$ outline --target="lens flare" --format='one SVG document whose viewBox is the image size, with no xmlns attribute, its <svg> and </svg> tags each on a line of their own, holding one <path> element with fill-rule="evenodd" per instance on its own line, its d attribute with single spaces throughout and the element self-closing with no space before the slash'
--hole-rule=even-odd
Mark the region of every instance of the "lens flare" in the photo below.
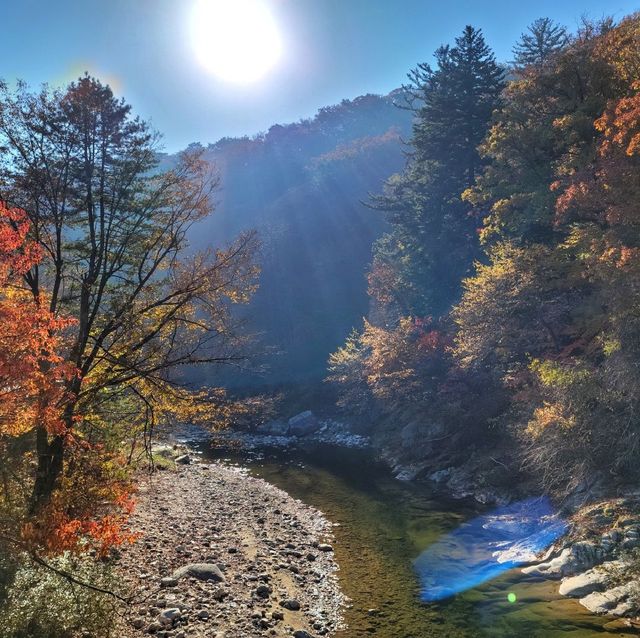
<svg viewBox="0 0 640 638">
<path fill-rule="evenodd" d="M 534 560 L 536 556 L 566 531 L 567 524 L 555 514 L 548 497 L 530 499 L 500 508 L 465 523 L 451 533 L 442 537 L 423 552 L 413 563 L 421 581 L 421 598 L 426 601 L 440 600 L 475 587 L 517 566 Z M 512 591 L 507 598 L 509 602 L 516 602 L 516 596 Z"/>
</svg>

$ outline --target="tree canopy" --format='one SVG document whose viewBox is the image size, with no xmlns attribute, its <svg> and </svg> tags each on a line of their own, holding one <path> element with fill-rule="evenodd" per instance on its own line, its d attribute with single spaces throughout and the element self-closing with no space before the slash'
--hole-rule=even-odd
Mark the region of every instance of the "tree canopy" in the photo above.
<svg viewBox="0 0 640 638">
<path fill-rule="evenodd" d="M 220 389 L 189 389 L 180 371 L 190 365 L 235 362 L 241 357 L 242 338 L 235 328 L 230 306 L 246 301 L 255 287 L 256 268 L 251 259 L 257 242 L 250 232 L 228 245 L 198 253 L 188 250 L 188 231 L 213 210 L 211 196 L 217 182 L 198 150 L 183 153 L 174 168 L 158 171 L 157 137 L 143 121 L 132 116 L 130 107 L 96 79 L 85 75 L 62 91 L 45 88 L 37 94 L 21 83 L 13 92 L 7 85 L 0 86 L 0 198 L 14 208 L 5 210 L 5 224 L 17 228 L 6 241 L 24 256 L 7 270 L 18 293 L 7 287 L 6 303 L 27 315 L 17 324 L 36 334 L 24 343 L 33 355 L 22 359 L 26 386 L 41 387 L 33 414 L 16 403 L 22 419 L 2 434 L 32 438 L 37 466 L 24 512 L 22 538 L 35 547 L 72 548 L 90 534 L 106 547 L 118 539 L 114 530 L 124 521 L 130 489 L 127 467 L 136 449 L 143 450 L 153 427 L 163 423 L 181 421 L 213 423 L 224 419 L 229 407 Z M 99 512 L 106 501 L 123 513 Z M 8 482 L 4 487 L 6 502 L 15 491 Z M 10 381 L 14 394 L 22 386 Z"/>
<path fill-rule="evenodd" d="M 452 47 L 442 46 L 435 52 L 436 68 L 423 63 L 409 74 L 410 83 L 404 88 L 415 117 L 407 165 L 403 173 L 387 181 L 384 194 L 373 199 L 372 206 L 385 212 L 394 229 L 376 245 L 370 282 L 372 295 L 381 301 L 392 300 L 398 312 L 437 315 L 446 312 L 459 293 L 459 281 L 469 270 L 478 254 L 477 226 L 478 220 L 460 194 L 473 184 L 483 162 L 477 149 L 486 133 L 492 113 L 499 105 L 504 75 L 479 30 L 467 27 Z"/>
<path fill-rule="evenodd" d="M 407 171 L 387 182 L 387 194 L 378 200 L 391 211 L 394 230 L 378 247 L 369 279 L 377 305 L 360 335 L 356 334 L 330 359 L 331 378 L 344 388 L 344 398 L 363 400 L 403 423 L 437 420 L 450 438 L 449 455 L 464 435 L 477 446 L 491 445 L 516 466 L 525 468 L 545 489 L 564 494 L 595 479 L 627 481 L 637 476 L 639 382 L 636 364 L 639 346 L 637 288 L 639 167 L 640 139 L 640 18 L 633 14 L 616 25 L 609 19 L 584 23 L 572 35 L 546 18 L 535 22 L 516 47 L 516 65 L 505 84 L 476 32 L 469 28 L 453 49 L 439 48 L 436 72 L 424 64 L 414 75 L 413 98 L 421 98 Z M 487 88 L 474 109 L 456 111 L 470 93 L 457 78 L 459 51 L 478 52 Z M 430 336 L 409 330 L 425 314 L 435 315 L 440 345 L 428 354 L 416 344 Z M 398 399 L 389 413 L 380 397 L 390 396 L 402 378 L 407 395 Z M 460 429 L 470 411 L 477 417 L 465 434 Z"/>
</svg>

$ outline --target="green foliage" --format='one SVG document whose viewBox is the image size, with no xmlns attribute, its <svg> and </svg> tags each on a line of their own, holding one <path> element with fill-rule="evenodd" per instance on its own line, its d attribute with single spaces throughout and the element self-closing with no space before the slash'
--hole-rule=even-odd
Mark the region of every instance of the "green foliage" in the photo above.
<svg viewBox="0 0 640 638">
<path fill-rule="evenodd" d="M 589 375 L 589 370 L 570 368 L 557 362 L 548 360 L 544 361 L 534 359 L 530 365 L 531 371 L 536 375 L 543 386 L 550 387 L 567 388 L 576 384 L 581 381 L 588 379 Z"/>
<path fill-rule="evenodd" d="M 0 600 L 3 609 L 2 634 L 4 638 L 71 638 L 84 631 L 96 637 L 105 638 L 118 635 L 116 619 L 117 613 L 115 599 L 108 595 L 72 583 L 47 568 L 34 564 L 26 557 L 22 557 L 22 561 Z M 73 573 L 76 578 L 90 582 L 98 587 L 119 593 L 118 578 L 112 572 L 111 568 L 90 558 L 74 557 L 64 555 L 50 561 L 54 568 Z"/>
<path fill-rule="evenodd" d="M 569 40 L 566 28 L 554 22 L 548 18 L 539 18 L 534 21 L 521 36 L 519 40 L 514 47 L 513 51 L 516 65 L 520 67 L 533 66 L 541 66 L 552 56 L 562 50 L 567 44 Z"/>
<path fill-rule="evenodd" d="M 443 46 L 436 51 L 436 69 L 423 63 L 409 74 L 410 84 L 404 88 L 408 96 L 408 106 L 415 114 L 410 157 L 404 172 L 387 181 L 383 195 L 373 199 L 373 207 L 385 211 L 394 229 L 375 246 L 371 293 L 383 303 L 393 302 L 399 315 L 437 316 L 446 311 L 458 296 L 462 277 L 468 274 L 479 249 L 477 238 L 478 218 L 469 212 L 469 205 L 460 198 L 461 193 L 473 184 L 484 163 L 476 150 L 485 135 L 493 112 L 499 105 L 504 75 L 479 30 L 467 26 L 453 47 Z"/>
</svg>

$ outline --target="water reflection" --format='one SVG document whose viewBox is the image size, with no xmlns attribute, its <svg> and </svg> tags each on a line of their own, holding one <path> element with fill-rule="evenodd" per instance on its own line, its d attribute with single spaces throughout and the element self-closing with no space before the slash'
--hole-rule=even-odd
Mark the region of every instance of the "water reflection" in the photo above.
<svg viewBox="0 0 640 638">
<path fill-rule="evenodd" d="M 496 509 L 462 524 L 452 532 L 443 536 L 419 555 L 414 564 L 420 579 L 421 597 L 423 601 L 437 601 L 477 586 L 514 567 L 530 561 L 566 531 L 567 524 L 555 514 L 551 503 L 546 496 L 529 499 Z"/>
</svg>

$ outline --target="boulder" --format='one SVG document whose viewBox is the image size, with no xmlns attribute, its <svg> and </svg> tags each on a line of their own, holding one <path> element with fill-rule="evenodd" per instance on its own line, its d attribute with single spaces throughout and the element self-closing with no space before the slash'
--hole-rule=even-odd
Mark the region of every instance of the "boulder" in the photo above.
<svg viewBox="0 0 640 638">
<path fill-rule="evenodd" d="M 206 581 L 211 580 L 216 582 L 220 582 L 226 580 L 218 565 L 211 563 L 193 563 L 184 566 L 178 569 L 172 574 L 172 578 L 180 580 L 179 579 L 187 576 L 191 576 L 200 580 Z"/>
<path fill-rule="evenodd" d="M 191 458 L 188 454 L 184 454 L 175 458 L 175 463 L 178 464 L 186 465 L 191 463 L 192 459 Z"/>
<path fill-rule="evenodd" d="M 522 571 L 523 573 L 548 578 L 560 578 L 577 574 L 590 569 L 604 560 L 604 553 L 602 549 L 594 544 L 586 541 L 580 541 L 566 548 L 556 557 L 549 561 L 526 567 Z"/>
<path fill-rule="evenodd" d="M 406 482 L 415 480 L 426 468 L 428 464 L 422 463 L 412 463 L 405 465 L 396 465 L 393 469 L 393 473 L 396 479 L 402 481 Z"/>
<path fill-rule="evenodd" d="M 311 411 L 305 411 L 290 418 L 288 422 L 290 435 L 299 436 L 306 436 L 314 433 L 320 429 L 320 423 Z"/>
<path fill-rule="evenodd" d="M 447 482 L 450 478 L 455 469 L 455 468 L 451 466 L 446 468 L 436 471 L 429 475 L 430 480 L 436 483 L 443 483 Z"/>
<path fill-rule="evenodd" d="M 413 449 L 420 442 L 421 434 L 421 428 L 420 424 L 413 422 L 403 427 L 400 432 L 400 438 L 403 449 Z"/>
<path fill-rule="evenodd" d="M 633 525 L 625 528 L 622 544 L 622 548 L 626 550 L 634 549 L 640 546 L 640 534 L 637 526 Z"/>
<path fill-rule="evenodd" d="M 275 420 L 267 422 L 261 425 L 256 429 L 257 433 L 269 436 L 287 436 L 289 433 L 289 425 L 287 422 L 280 420 Z"/>
<path fill-rule="evenodd" d="M 637 583 L 627 583 L 602 592 L 594 592 L 579 600 L 580 604 L 593 613 L 600 614 L 608 613 L 614 615 L 623 615 L 628 612 L 631 606 L 625 602 L 636 586 L 637 588 Z"/>
<path fill-rule="evenodd" d="M 582 598 L 594 592 L 604 590 L 609 579 L 609 575 L 602 569 L 595 568 L 586 572 L 570 577 L 565 578 L 560 585 L 559 592 L 562 595 L 577 598 Z"/>
</svg>

